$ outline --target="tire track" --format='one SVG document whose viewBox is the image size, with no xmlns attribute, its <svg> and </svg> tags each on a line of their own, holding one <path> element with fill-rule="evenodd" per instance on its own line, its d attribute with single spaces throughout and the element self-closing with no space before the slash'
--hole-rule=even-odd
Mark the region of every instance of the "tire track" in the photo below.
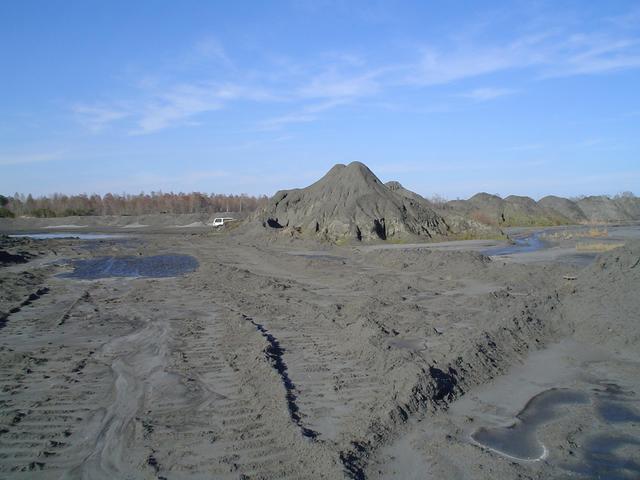
<svg viewBox="0 0 640 480">
<path fill-rule="evenodd" d="M 304 436 L 313 439 L 317 438 L 319 433 L 303 425 L 298 404 L 297 403 L 296 387 L 289 376 L 287 366 L 283 359 L 284 351 L 277 338 L 272 335 L 263 325 L 257 322 L 253 318 L 242 315 L 244 319 L 252 324 L 261 334 L 266 340 L 268 344 L 265 354 L 269 361 L 280 377 L 286 392 L 286 398 L 288 410 L 292 421 L 299 427 Z"/>
</svg>

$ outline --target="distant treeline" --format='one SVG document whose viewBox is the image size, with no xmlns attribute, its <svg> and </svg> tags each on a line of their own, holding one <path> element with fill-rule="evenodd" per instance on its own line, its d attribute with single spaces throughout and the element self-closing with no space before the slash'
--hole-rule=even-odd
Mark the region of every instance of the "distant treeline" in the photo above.
<svg viewBox="0 0 640 480">
<path fill-rule="evenodd" d="M 142 193 L 135 195 L 124 194 L 86 195 L 74 195 L 54 194 L 50 196 L 34 197 L 30 195 L 15 194 L 14 196 L 0 196 L 0 217 L 16 217 L 20 216 L 49 217 L 102 215 L 133 215 L 167 213 L 176 214 L 230 212 L 249 212 L 254 211 L 266 203 L 268 198 L 264 196 L 206 194 L 197 192 L 187 193 L 172 193 L 152 192 L 148 194 Z"/>
</svg>

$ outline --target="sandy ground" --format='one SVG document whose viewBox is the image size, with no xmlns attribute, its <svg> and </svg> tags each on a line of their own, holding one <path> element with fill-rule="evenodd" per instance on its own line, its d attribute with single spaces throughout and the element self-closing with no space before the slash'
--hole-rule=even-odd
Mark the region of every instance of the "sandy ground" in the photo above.
<svg viewBox="0 0 640 480">
<path fill-rule="evenodd" d="M 483 242 L 422 246 L 304 248 L 294 245 L 269 245 L 197 229 L 167 233 L 167 229 L 108 240 L 3 240 L 2 250 L 34 254 L 27 262 L 0 266 L 0 478 L 172 479 L 191 478 L 598 478 L 577 468 L 594 464 L 587 447 L 597 434 L 640 439 L 639 421 L 607 422 L 584 406 L 567 406 L 560 418 L 543 425 L 537 435 L 550 454 L 537 462 L 510 458 L 473 441 L 476 429 L 509 425 L 532 397 L 551 388 L 571 388 L 593 394 L 607 385 L 616 385 L 629 411 L 640 412 L 634 392 L 640 392 L 637 270 L 633 263 L 638 248 L 625 253 L 621 267 L 609 255 L 599 270 L 546 253 L 531 261 L 524 254 L 489 258 L 478 252 L 496 244 Z M 199 260 L 197 271 L 170 278 L 109 278 L 87 281 L 56 276 L 72 269 L 67 260 L 117 256 L 145 257 L 160 254 L 187 254 Z M 604 478 L 638 478 L 638 450 L 629 441 L 615 448 L 616 459 L 627 464 Z M 560 242 L 552 248 L 571 250 L 570 245 Z M 610 282 L 616 293 L 601 286 Z"/>
</svg>

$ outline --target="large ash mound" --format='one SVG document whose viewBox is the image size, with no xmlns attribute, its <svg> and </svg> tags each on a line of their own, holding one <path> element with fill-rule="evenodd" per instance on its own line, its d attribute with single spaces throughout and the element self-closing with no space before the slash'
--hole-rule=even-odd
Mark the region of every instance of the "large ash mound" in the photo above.
<svg viewBox="0 0 640 480">
<path fill-rule="evenodd" d="M 449 228 L 444 219 L 423 202 L 398 194 L 386 186 L 361 162 L 353 162 L 348 165 L 336 164 L 323 178 L 306 188 L 280 191 L 274 195 L 267 206 L 254 217 L 264 228 L 274 230 L 286 229 L 293 234 L 334 242 L 353 240 L 366 241 L 395 239 L 430 238 L 445 236 L 449 233 Z"/>
</svg>

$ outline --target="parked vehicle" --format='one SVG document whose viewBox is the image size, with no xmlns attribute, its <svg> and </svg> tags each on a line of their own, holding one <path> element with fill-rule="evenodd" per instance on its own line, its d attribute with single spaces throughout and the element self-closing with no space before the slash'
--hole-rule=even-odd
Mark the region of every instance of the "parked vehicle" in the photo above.
<svg viewBox="0 0 640 480">
<path fill-rule="evenodd" d="M 214 218 L 212 225 L 214 227 L 221 227 L 225 225 L 225 224 L 235 220 L 234 218 L 230 217 L 216 217 L 218 218 Z"/>
</svg>

